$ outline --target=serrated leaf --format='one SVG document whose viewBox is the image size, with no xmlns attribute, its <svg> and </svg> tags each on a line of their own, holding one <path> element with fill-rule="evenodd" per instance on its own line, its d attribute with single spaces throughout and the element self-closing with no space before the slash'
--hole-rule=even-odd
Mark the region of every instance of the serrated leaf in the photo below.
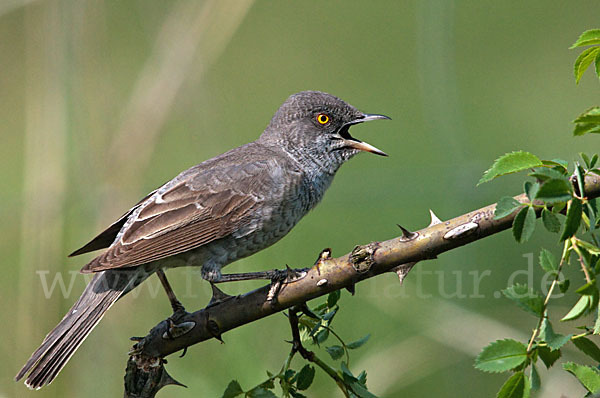
<svg viewBox="0 0 600 398">
<path fill-rule="evenodd" d="M 578 123 L 575 127 L 573 133 L 574 136 L 582 136 L 586 134 L 596 134 L 600 133 L 600 124 L 592 123 Z"/>
<path fill-rule="evenodd" d="M 548 347 L 537 347 L 538 355 L 548 369 L 561 357 L 561 353 L 560 349 L 554 350 L 552 350 Z"/>
<path fill-rule="evenodd" d="M 532 235 L 535 229 L 535 225 L 536 217 L 535 212 L 532 207 L 526 206 L 517 213 L 517 215 L 513 221 L 512 229 L 515 240 L 520 243 L 526 242 Z"/>
<path fill-rule="evenodd" d="M 554 332 L 550 322 L 545 318 L 542 323 L 539 336 L 540 340 L 545 342 L 551 350 L 558 350 L 569 341 L 572 335 L 566 335 L 559 334 Z"/>
<path fill-rule="evenodd" d="M 523 344 L 517 341 L 510 339 L 496 341 L 485 347 L 478 356 L 475 361 L 475 367 L 486 372 L 503 372 L 514 368 L 524 363 L 527 359 L 527 347 Z"/>
<path fill-rule="evenodd" d="M 581 351 L 593 359 L 600 364 L 600 348 L 592 341 L 585 337 L 580 337 L 572 340 L 573 344 Z"/>
<path fill-rule="evenodd" d="M 236 380 L 232 380 L 228 385 L 222 396 L 222 398 L 233 398 L 238 396 L 244 393 L 238 381 Z"/>
<path fill-rule="evenodd" d="M 565 172 L 567 171 L 569 163 L 568 161 L 561 159 L 553 159 L 551 160 L 544 160 L 542 161 L 543 165 L 548 166 L 556 166 L 561 168 L 565 170 Z"/>
<path fill-rule="evenodd" d="M 600 375 L 597 370 L 588 366 L 580 365 L 572 362 L 568 362 L 563 364 L 563 369 L 564 369 L 574 375 L 583 386 L 590 392 L 594 394 L 600 392 Z"/>
<path fill-rule="evenodd" d="M 334 307 L 340 298 L 341 296 L 341 292 L 339 289 L 328 294 L 327 301 L 327 306 L 330 308 Z"/>
<path fill-rule="evenodd" d="M 540 187 L 540 184 L 536 182 L 526 181 L 524 184 L 524 191 L 531 202 L 532 201 L 536 198 L 536 195 Z"/>
<path fill-rule="evenodd" d="M 571 309 L 560 321 L 568 321 L 576 319 L 580 317 L 585 314 L 591 305 L 591 296 L 583 295 L 578 301 Z"/>
<path fill-rule="evenodd" d="M 539 390 L 541 383 L 540 377 L 536 367 L 535 364 L 532 364 L 531 369 L 530 380 L 531 378 L 531 389 L 534 390 Z"/>
<path fill-rule="evenodd" d="M 558 263 L 555 256 L 551 252 L 544 248 L 542 248 L 539 257 L 539 263 L 542 269 L 547 272 L 554 273 L 558 272 Z"/>
<path fill-rule="evenodd" d="M 256 387 L 248 392 L 245 397 L 252 398 L 277 398 L 277 396 L 271 391 L 262 387 Z"/>
<path fill-rule="evenodd" d="M 307 364 L 298 372 L 298 376 L 297 378 L 296 385 L 299 390 L 305 390 L 309 388 L 312 383 L 314 379 L 315 372 L 315 368 Z"/>
<path fill-rule="evenodd" d="M 542 165 L 541 160 L 536 156 L 530 153 L 522 151 L 518 151 L 506 154 L 497 159 L 491 167 L 483 175 L 477 185 L 490 181 L 499 176 L 514 173 Z"/>
<path fill-rule="evenodd" d="M 574 75 L 576 79 L 576 83 L 580 83 L 579 82 L 582 76 L 585 71 L 590 65 L 591 63 L 595 61 L 596 56 L 600 53 L 600 47 L 590 47 L 582 52 L 577 58 L 574 65 Z"/>
<path fill-rule="evenodd" d="M 333 345 L 325 348 L 333 360 L 337 360 L 341 358 L 344 354 L 344 348 L 338 345 Z"/>
<path fill-rule="evenodd" d="M 587 110 L 581 114 L 572 122 L 576 124 L 573 134 L 576 136 L 580 136 L 589 133 L 600 133 L 600 107 L 595 106 Z"/>
<path fill-rule="evenodd" d="M 511 197 L 506 196 L 501 198 L 496 205 L 494 215 L 494 219 L 499 219 L 511 214 L 516 210 L 524 204 Z"/>
<path fill-rule="evenodd" d="M 573 198 L 569 203 L 567 207 L 567 216 L 563 232 L 559 241 L 563 241 L 575 234 L 577 231 L 581 222 L 582 214 L 582 204 L 581 200 L 577 198 Z"/>
<path fill-rule="evenodd" d="M 562 178 L 554 178 L 549 180 L 548 180 L 541 186 L 536 195 L 536 199 L 541 200 L 547 203 L 563 202 L 567 201 L 571 199 L 572 186 L 566 179 Z"/>
<path fill-rule="evenodd" d="M 360 347 L 366 343 L 369 339 L 371 335 L 369 334 L 368 334 L 363 337 L 362 338 L 348 344 L 347 343 L 347 348 L 351 349 L 355 349 Z"/>
<path fill-rule="evenodd" d="M 550 179 L 557 179 L 566 178 L 565 174 L 558 170 L 560 166 L 561 171 L 565 169 L 561 165 L 554 168 L 544 167 L 535 168 L 533 172 L 528 175 L 542 181 L 546 181 Z"/>
<path fill-rule="evenodd" d="M 538 317 L 542 315 L 543 307 L 543 299 L 534 291 L 525 285 L 517 284 L 502 290 L 502 293 L 508 298 L 512 300 L 520 307 L 526 311 Z"/>
<path fill-rule="evenodd" d="M 572 49 L 578 47 L 597 44 L 600 44 L 600 29 L 591 29 L 583 32 L 577 40 L 569 49 Z"/>
<path fill-rule="evenodd" d="M 558 233 L 561 228 L 561 224 L 559 218 L 553 213 L 546 208 L 542 209 L 542 219 L 544 227 L 550 232 L 554 233 Z"/>
<path fill-rule="evenodd" d="M 529 382 L 523 371 L 519 371 L 512 375 L 504 384 L 501 388 L 497 395 L 497 398 L 528 398 L 530 395 L 530 389 Z"/>
</svg>

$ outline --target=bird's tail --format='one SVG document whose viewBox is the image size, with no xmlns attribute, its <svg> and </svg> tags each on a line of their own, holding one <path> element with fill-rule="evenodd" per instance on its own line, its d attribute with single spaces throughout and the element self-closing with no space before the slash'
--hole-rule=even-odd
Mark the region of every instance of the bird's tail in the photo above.
<svg viewBox="0 0 600 398">
<path fill-rule="evenodd" d="M 96 273 L 78 300 L 55 328 L 46 336 L 41 345 L 31 356 L 27 362 L 15 377 L 16 382 L 28 373 L 25 383 L 30 389 L 38 389 L 52 382 L 77 349 L 101 319 L 107 310 L 121 297 L 151 275 L 147 273 L 140 267 L 128 270 L 110 270 Z"/>
</svg>

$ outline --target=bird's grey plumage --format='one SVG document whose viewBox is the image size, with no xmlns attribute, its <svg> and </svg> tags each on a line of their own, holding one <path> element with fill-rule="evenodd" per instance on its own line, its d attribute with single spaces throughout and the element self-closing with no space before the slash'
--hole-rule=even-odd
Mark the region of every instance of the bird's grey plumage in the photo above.
<svg viewBox="0 0 600 398">
<path fill-rule="evenodd" d="M 189 265 L 201 266 L 203 278 L 219 282 L 223 266 L 268 247 L 286 235 L 307 212 L 319 203 L 341 164 L 362 150 L 383 154 L 377 149 L 350 136 L 348 130 L 352 124 L 386 117 L 379 115 L 367 115 L 334 96 L 322 92 L 309 91 L 291 95 L 277 111 L 262 135 L 256 140 L 188 169 L 150 194 L 89 243 L 71 255 L 76 255 L 106 247 L 106 251 L 83 267 L 82 272 L 97 272 L 79 300 L 31 357 L 15 378 L 19 379 L 30 372 L 25 384 L 35 389 L 51 382 L 70 357 L 112 304 L 158 269 Z"/>
</svg>

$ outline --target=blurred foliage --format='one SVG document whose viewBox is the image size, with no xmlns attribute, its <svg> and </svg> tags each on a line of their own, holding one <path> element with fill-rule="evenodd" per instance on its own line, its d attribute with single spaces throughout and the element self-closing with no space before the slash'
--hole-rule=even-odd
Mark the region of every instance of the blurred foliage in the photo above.
<svg viewBox="0 0 600 398">
<path fill-rule="evenodd" d="M 571 42 L 584 28 L 597 26 L 598 2 L 582 0 L 576 7 L 558 2 L 347 1 L 343 2 L 244 2 L 12 0 L 0 3 L 0 130 L 2 257 L 6 272 L 0 283 L 2 303 L 0 341 L 0 396 L 39 397 L 120 396 L 130 336 L 142 335 L 171 310 L 154 277 L 114 306 L 53 384 L 34 394 L 11 378 L 82 291 L 85 279 L 76 273 L 88 258 L 66 259 L 65 255 L 91 238 L 144 195 L 185 168 L 256 138 L 280 103 L 291 93 L 307 89 L 329 91 L 365 111 L 389 114 L 394 122 L 355 127 L 354 134 L 391 154 L 387 160 L 363 154 L 343 167 L 322 203 L 283 240 L 267 250 L 229 266 L 232 272 L 311 264 L 321 248 L 332 247 L 334 256 L 349 252 L 354 245 L 396 236 L 398 222 L 414 229 L 427 225 L 429 207 L 444 219 L 493 202 L 521 188 L 518 175 L 475 188 L 475 182 L 496 155 L 520 148 L 543 158 L 569 158 L 596 137 L 588 135 L 576 142 L 564 134 L 573 116 L 597 101 L 597 83 L 573 85 Z M 422 396 L 453 397 L 468 384 L 471 396 L 492 396 L 503 381 L 501 374 L 484 377 L 471 365 L 474 357 L 492 338 L 526 339 L 531 331 L 527 313 L 519 314 L 501 292 L 509 283 L 539 281 L 543 270 L 533 267 L 533 250 L 556 241 L 555 234 L 534 234 L 528 242 L 517 246 L 507 232 L 418 265 L 400 288 L 393 273 L 361 284 L 353 298 L 343 293 L 340 303 L 350 309 L 336 316 L 337 329 L 347 336 L 373 335 L 366 347 L 353 354 L 353 365 L 369 373 L 369 389 L 378 396 Z M 281 314 L 225 334 L 225 346 L 213 340 L 190 348 L 185 358 L 171 358 L 168 371 L 190 388 L 162 392 L 179 396 L 220 396 L 233 376 L 245 387 L 264 377 L 264 369 L 278 369 L 289 338 L 288 322 Z M 210 298 L 210 288 L 192 269 L 169 271 L 174 288 L 187 308 L 201 308 Z M 551 380 L 538 395 L 585 391 L 572 376 L 551 367 Z M 317 372 L 310 390 L 312 396 L 330 396 L 337 388 Z M 49 288 L 57 272 L 71 291 L 65 299 L 58 284 L 52 294 L 44 295 L 44 280 Z M 590 363 L 569 343 L 562 355 L 576 363 Z M 231 295 L 261 285 L 249 282 L 225 287 Z M 517 374 L 513 381 L 517 386 L 525 379 Z M 589 72 L 580 81 L 596 78 Z M 588 372 L 571 366 L 572 372 Z"/>
</svg>

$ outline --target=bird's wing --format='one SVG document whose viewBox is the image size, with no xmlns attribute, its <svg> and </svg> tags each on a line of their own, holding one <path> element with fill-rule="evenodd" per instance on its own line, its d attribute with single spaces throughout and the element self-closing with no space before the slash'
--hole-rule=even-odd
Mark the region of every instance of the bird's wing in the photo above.
<svg viewBox="0 0 600 398">
<path fill-rule="evenodd" d="M 101 255 L 94 259 L 83 268 L 81 272 L 94 272 L 110 269 L 136 266 L 178 254 L 227 236 L 252 222 L 253 212 L 263 199 L 262 193 L 268 193 L 277 188 L 277 164 L 271 161 L 255 162 L 239 164 L 233 166 L 190 169 L 160 188 L 144 202 L 138 205 L 124 223 L 113 244 Z"/>
</svg>

